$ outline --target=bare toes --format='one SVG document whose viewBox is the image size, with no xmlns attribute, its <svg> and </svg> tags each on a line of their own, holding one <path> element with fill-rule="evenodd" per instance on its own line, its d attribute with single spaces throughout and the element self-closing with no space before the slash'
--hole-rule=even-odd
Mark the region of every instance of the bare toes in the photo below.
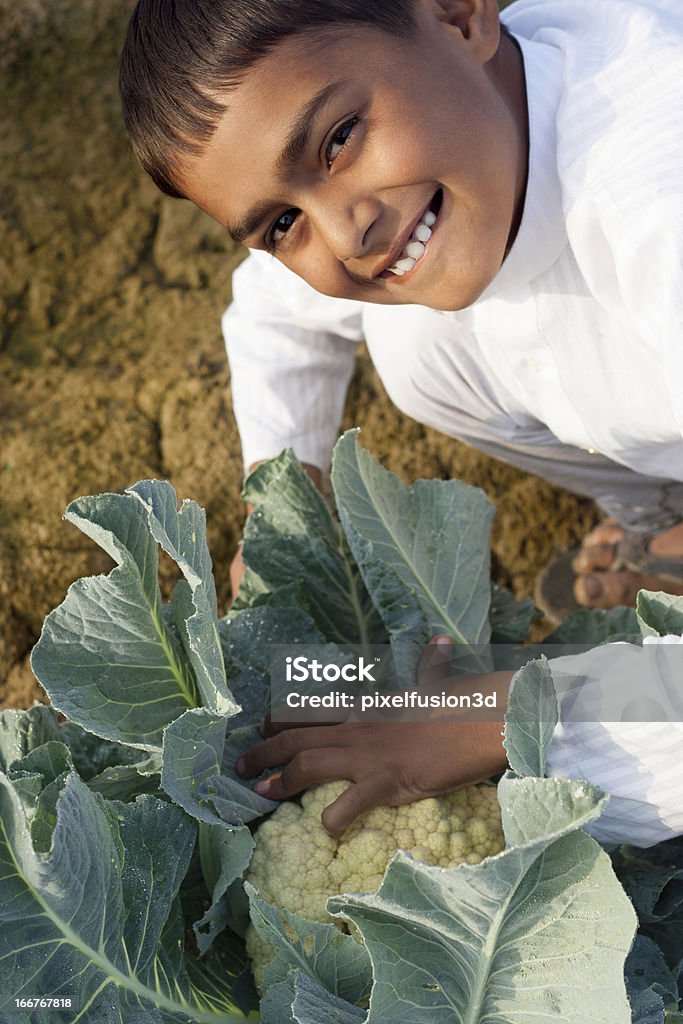
<svg viewBox="0 0 683 1024">
<path fill-rule="evenodd" d="M 641 586 L 641 578 L 638 574 L 627 571 L 620 572 L 603 572 L 579 576 L 574 584 L 574 597 L 579 604 L 585 607 L 606 609 L 619 605 L 635 606 L 637 594 Z"/>
<path fill-rule="evenodd" d="M 594 570 L 604 570 L 609 568 L 614 562 L 616 555 L 615 545 L 606 543 L 599 544 L 583 545 L 572 561 L 572 567 L 576 573 L 588 573 Z"/>
<path fill-rule="evenodd" d="M 625 532 L 624 529 L 616 520 L 609 518 L 595 527 L 585 536 L 581 546 L 587 547 L 606 544 L 613 545 L 619 542 L 623 537 Z"/>
</svg>

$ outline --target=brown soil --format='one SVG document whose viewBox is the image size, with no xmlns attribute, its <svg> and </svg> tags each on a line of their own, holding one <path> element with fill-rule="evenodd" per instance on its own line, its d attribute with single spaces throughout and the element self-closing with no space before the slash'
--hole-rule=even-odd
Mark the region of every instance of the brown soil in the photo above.
<svg viewBox="0 0 683 1024">
<path fill-rule="evenodd" d="M 108 560 L 60 516 L 69 501 L 79 495 L 123 488 L 143 477 L 168 478 L 182 497 L 192 497 L 206 508 L 221 608 L 228 602 L 228 567 L 242 528 L 241 465 L 238 436 L 231 414 L 228 375 L 218 318 L 230 297 L 230 273 L 244 255 L 213 222 L 187 204 L 160 197 L 133 163 L 121 123 L 116 86 L 117 56 L 131 3 L 127 0 L 0 0 L 0 104 L 3 108 L 0 237 L 0 505 L 0 703 L 24 707 L 41 695 L 26 661 L 46 614 L 62 600 L 68 586 L 77 576 L 105 570 Z M 556 552 L 575 542 L 595 519 L 592 506 L 479 454 L 399 415 L 388 401 L 366 356 L 361 355 L 343 425 L 361 425 L 364 445 L 408 481 L 420 476 L 457 476 L 483 487 L 499 508 L 493 541 L 495 574 L 518 595 L 530 594 L 535 573 Z"/>
</svg>

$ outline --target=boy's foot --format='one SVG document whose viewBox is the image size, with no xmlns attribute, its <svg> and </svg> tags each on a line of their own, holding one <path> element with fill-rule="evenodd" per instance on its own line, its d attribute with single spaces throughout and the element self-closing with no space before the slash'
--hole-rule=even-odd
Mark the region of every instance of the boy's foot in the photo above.
<svg viewBox="0 0 683 1024">
<path fill-rule="evenodd" d="M 627 532 L 615 520 L 609 519 L 600 524 L 585 537 L 581 547 L 572 562 L 572 568 L 577 575 L 573 589 L 575 601 L 583 607 L 608 608 L 618 605 L 634 605 L 639 589 L 661 590 L 671 594 L 683 595 L 683 522 L 667 531 L 652 538 L 643 549 L 633 548 L 627 569 L 620 566 L 625 554 L 617 549 L 620 542 L 624 540 Z M 615 564 L 620 567 L 611 570 Z"/>
<path fill-rule="evenodd" d="M 609 608 L 619 605 L 635 606 L 638 590 L 645 589 L 683 595 L 683 522 L 665 533 L 654 537 L 626 531 L 614 520 L 607 519 L 588 534 L 579 549 L 559 557 L 540 574 L 536 582 L 535 601 L 551 621 L 559 622 L 568 614 L 581 608 Z"/>
</svg>

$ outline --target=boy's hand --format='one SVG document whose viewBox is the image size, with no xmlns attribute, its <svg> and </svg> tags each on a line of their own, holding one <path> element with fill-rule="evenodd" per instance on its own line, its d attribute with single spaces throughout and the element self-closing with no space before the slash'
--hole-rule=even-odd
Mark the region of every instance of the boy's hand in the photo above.
<svg viewBox="0 0 683 1024">
<path fill-rule="evenodd" d="M 269 738 L 246 753 L 237 764 L 238 773 L 250 778 L 269 768 L 286 766 L 255 785 L 255 791 L 276 800 L 288 799 L 311 785 L 338 780 L 349 780 L 351 784 L 322 814 L 323 825 L 331 835 L 340 835 L 360 813 L 378 805 L 397 806 L 484 780 L 506 768 L 506 755 L 502 743 L 502 719 L 513 672 L 498 672 L 491 675 L 451 681 L 456 692 L 497 692 L 500 717 L 497 721 L 472 721 L 469 711 L 449 712 L 447 720 L 382 722 L 348 721 L 339 724 L 277 729 L 266 726 Z M 437 689 L 449 689 L 443 679 Z"/>
</svg>

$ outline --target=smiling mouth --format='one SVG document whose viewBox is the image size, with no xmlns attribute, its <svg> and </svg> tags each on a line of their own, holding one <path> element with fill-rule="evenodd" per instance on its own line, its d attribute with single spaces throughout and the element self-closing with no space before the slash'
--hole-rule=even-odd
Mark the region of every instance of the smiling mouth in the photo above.
<svg viewBox="0 0 683 1024">
<path fill-rule="evenodd" d="M 440 188 L 434 195 L 415 226 L 408 241 L 392 265 L 388 267 L 377 276 L 383 279 L 402 278 L 413 271 L 424 255 L 435 225 L 443 200 L 443 192 Z"/>
</svg>

